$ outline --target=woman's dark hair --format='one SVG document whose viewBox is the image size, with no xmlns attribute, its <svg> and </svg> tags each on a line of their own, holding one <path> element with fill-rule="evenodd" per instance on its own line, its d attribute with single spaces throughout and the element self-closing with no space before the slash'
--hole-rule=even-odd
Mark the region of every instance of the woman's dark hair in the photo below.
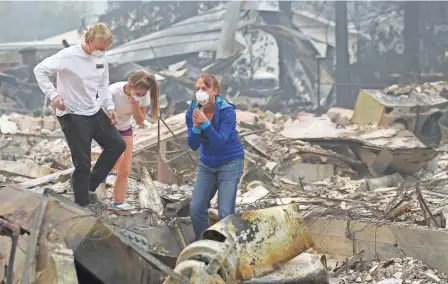
<svg viewBox="0 0 448 284">
<path fill-rule="evenodd" d="M 159 87 L 155 76 L 150 74 L 145 71 L 136 71 L 128 77 L 128 82 L 133 88 L 138 89 L 150 90 L 151 110 L 151 114 L 153 118 L 158 117 L 159 113 Z"/>
</svg>

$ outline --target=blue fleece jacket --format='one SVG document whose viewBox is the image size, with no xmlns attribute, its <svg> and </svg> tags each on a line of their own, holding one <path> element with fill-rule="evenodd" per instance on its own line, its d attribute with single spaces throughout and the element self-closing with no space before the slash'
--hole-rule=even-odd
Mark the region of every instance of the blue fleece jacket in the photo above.
<svg viewBox="0 0 448 284">
<path fill-rule="evenodd" d="M 200 147 L 200 159 L 202 163 L 209 167 L 214 168 L 218 167 L 228 161 L 239 158 L 244 158 L 244 150 L 239 136 L 236 130 L 236 107 L 223 99 L 219 96 L 216 96 L 215 111 L 211 122 L 208 120 L 198 128 L 194 127 L 193 118 L 192 120 L 193 110 L 199 105 L 195 100 L 186 114 L 186 122 L 188 130 L 188 143 L 191 149 L 195 151 Z"/>
</svg>

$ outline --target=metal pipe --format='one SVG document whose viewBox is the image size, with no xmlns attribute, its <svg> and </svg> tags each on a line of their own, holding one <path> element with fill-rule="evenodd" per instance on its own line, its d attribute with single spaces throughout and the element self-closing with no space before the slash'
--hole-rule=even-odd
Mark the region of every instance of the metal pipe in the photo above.
<svg viewBox="0 0 448 284">
<path fill-rule="evenodd" d="M 161 116 L 159 119 L 162 120 L 162 121 L 165 126 L 170 132 L 175 139 L 177 140 L 178 138 L 176 135 L 170 128 L 167 124 L 162 118 Z M 196 161 L 191 155 L 189 151 L 188 154 L 188 155 L 193 162 L 196 163 Z M 159 127 L 159 133 L 160 131 L 160 125 Z"/>
<path fill-rule="evenodd" d="M 177 159 L 185 155 L 189 154 L 192 150 L 188 149 L 187 150 L 183 150 L 184 152 L 172 158 L 167 161 L 166 162 L 168 163 Z"/>
<path fill-rule="evenodd" d="M 13 283 L 14 271 L 14 264 L 16 251 L 18 243 L 18 235 L 13 235 L 12 238 L 12 244 L 11 248 L 9 261 L 7 273 L 6 278 L 7 278 L 6 283 L 7 284 L 11 284 Z"/>
<path fill-rule="evenodd" d="M 317 112 L 320 116 L 321 112 L 320 105 L 321 98 L 320 100 L 320 78 L 321 80 L 320 71 L 320 67 L 321 57 L 318 57 L 316 58 L 317 62 Z"/>
<path fill-rule="evenodd" d="M 158 130 L 157 139 L 158 151 L 160 151 L 160 120 L 162 119 L 160 115 L 159 115 L 157 123 Z"/>
<path fill-rule="evenodd" d="M 30 284 L 30 275 L 29 270 L 32 264 L 36 252 L 38 239 L 45 212 L 48 202 L 48 189 L 45 189 L 41 199 L 40 205 L 37 209 L 36 215 L 31 230 L 29 241 L 29 245 L 23 268 L 22 279 L 21 284 Z"/>
<path fill-rule="evenodd" d="M 350 88 L 342 85 L 341 83 L 349 83 L 350 78 L 349 76 L 350 68 L 348 48 L 347 7 L 347 1 L 336 1 L 334 10 L 335 16 L 335 30 L 336 52 L 336 69 L 335 76 L 336 82 L 335 86 L 336 92 L 336 105 L 341 107 L 343 106 L 347 107 L 345 102 L 347 101 L 346 97 L 348 97 Z"/>
</svg>

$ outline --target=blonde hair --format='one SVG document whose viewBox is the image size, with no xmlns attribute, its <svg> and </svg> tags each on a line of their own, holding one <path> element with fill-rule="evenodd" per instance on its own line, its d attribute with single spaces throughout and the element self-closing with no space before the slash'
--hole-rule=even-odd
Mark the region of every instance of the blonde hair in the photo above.
<svg viewBox="0 0 448 284">
<path fill-rule="evenodd" d="M 151 110 L 151 114 L 153 118 L 158 117 L 159 113 L 159 87 L 155 76 L 150 74 L 145 71 L 141 70 L 142 71 L 137 71 L 128 76 L 128 82 L 133 88 L 138 89 L 150 90 Z"/>
<path fill-rule="evenodd" d="M 112 33 L 109 27 L 105 24 L 101 22 L 99 22 L 89 28 L 85 35 L 85 38 L 89 40 L 90 43 L 96 39 L 101 39 L 105 41 L 107 43 L 111 43 L 113 38 Z"/>
</svg>

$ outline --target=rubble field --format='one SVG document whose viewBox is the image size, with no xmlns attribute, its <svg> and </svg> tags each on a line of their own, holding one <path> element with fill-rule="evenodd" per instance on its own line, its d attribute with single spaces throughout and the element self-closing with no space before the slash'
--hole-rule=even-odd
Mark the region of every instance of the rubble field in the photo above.
<svg viewBox="0 0 448 284">
<path fill-rule="evenodd" d="M 372 251 L 371 245 L 363 244 L 364 237 L 350 239 L 349 234 L 355 234 L 356 221 L 390 231 L 396 239 L 395 244 L 402 240 L 396 230 L 402 228 L 418 233 L 423 229 L 440 233 L 445 229 L 448 197 L 446 172 L 448 165 L 448 150 L 443 146 L 436 148 L 425 146 L 412 132 L 391 126 L 347 123 L 341 128 L 340 120 L 347 111 L 330 109 L 327 115 L 318 116 L 300 112 L 295 116 L 258 110 L 237 112 L 237 129 L 244 144 L 246 155 L 245 168 L 237 198 L 237 211 L 242 212 L 292 204 L 297 204 L 310 229 L 317 253 L 326 253 L 330 283 L 446 283 L 446 275 L 438 271 L 443 264 L 423 253 L 406 253 L 397 258 L 392 251 L 379 256 Z M 136 126 L 133 171 L 130 178 L 127 194 L 128 201 L 134 208 L 129 211 L 116 211 L 112 209 L 90 208 L 91 213 L 111 223 L 133 230 L 170 227 L 180 224 L 188 229 L 181 230 L 185 240 L 189 239 L 188 205 L 192 195 L 195 172 L 193 161 L 197 162 L 197 154 L 188 150 L 185 141 L 186 130 L 182 113 L 165 119 L 161 125 L 161 145 L 157 144 L 157 125 L 148 121 L 141 127 Z M 40 195 L 47 188 L 71 200 L 72 196 L 70 175 L 73 170 L 67 145 L 55 119 L 51 117 L 38 118 L 13 114 L 2 116 L 1 137 L 0 184 L 4 186 L 16 184 Z M 334 252 L 325 243 L 335 237 L 349 239 L 346 251 Z M 326 218 L 336 218 L 341 224 L 331 237 L 321 230 Z M 177 254 L 170 249 L 155 245 L 147 247 L 149 252 L 161 254 L 165 253 L 175 258 Z M 107 180 L 107 195 L 111 202 L 115 176 L 112 171 Z M 216 197 L 211 201 L 210 220 L 218 221 Z M 413 240 L 402 246 L 414 249 L 424 240 Z M 92 143 L 92 161 L 100 154 L 98 146 Z M 376 164 L 386 150 L 388 154 L 387 160 Z M 375 232 L 375 238 L 387 238 Z M 314 219 L 323 224 L 314 225 Z M 382 240 L 384 246 L 390 240 Z M 411 164 L 404 161 L 416 160 Z M 372 237 L 365 231 L 365 237 Z M 424 243 L 428 247 L 434 244 Z"/>
<path fill-rule="evenodd" d="M 448 84 L 442 81 L 415 85 L 395 85 L 380 89 L 360 89 L 354 110 L 337 108 L 332 57 L 325 57 L 335 51 L 335 37 L 326 33 L 334 31 L 334 23 L 312 15 L 296 2 L 285 17 L 276 1 L 231 1 L 227 5 L 216 3 L 185 19 L 166 25 L 108 50 L 111 83 L 125 80 L 134 70 L 145 69 L 154 74 L 159 82 L 161 117 L 157 120 L 148 118 L 142 126 L 134 126 L 133 164 L 127 191 L 127 201 L 133 206 L 129 211 L 91 206 L 84 210 L 74 204 L 70 177 L 74 170 L 69 149 L 52 108 L 36 83 L 32 71 L 42 51 L 27 48 L 22 54 L 23 64 L 0 64 L 0 231 L 0 283 L 8 283 L 114 283 L 253 283 L 374 283 L 378 284 L 413 283 L 448 283 L 447 219 L 448 215 Z M 188 148 L 185 112 L 193 99 L 195 79 L 202 73 L 214 74 L 220 83 L 222 96 L 237 106 L 237 130 L 245 148 L 245 165 L 236 200 L 236 214 L 219 221 L 216 195 L 212 200 L 209 215 L 210 226 L 198 242 L 194 240 L 189 211 L 199 155 Z M 349 29 L 350 64 L 356 62 L 355 40 L 370 40 L 366 34 Z M 116 173 L 112 171 L 107 178 L 107 202 L 111 204 Z M 93 142 L 91 156 L 92 166 L 101 154 L 100 146 Z"/>
</svg>

